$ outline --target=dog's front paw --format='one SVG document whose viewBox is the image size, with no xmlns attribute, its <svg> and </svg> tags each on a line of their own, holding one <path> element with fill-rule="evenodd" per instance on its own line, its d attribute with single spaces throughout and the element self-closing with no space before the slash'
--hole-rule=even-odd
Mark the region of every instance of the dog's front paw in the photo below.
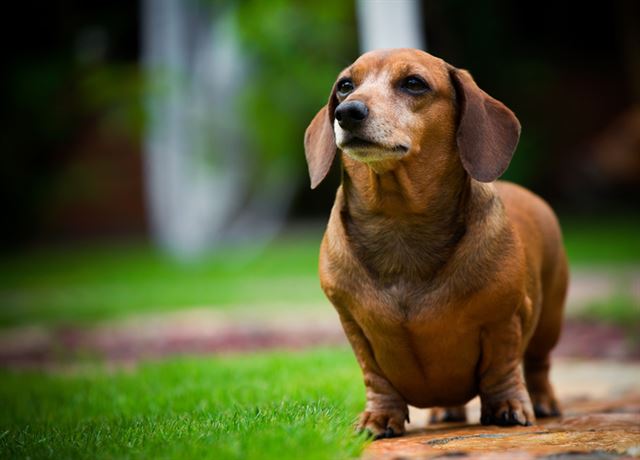
<svg viewBox="0 0 640 460">
<path fill-rule="evenodd" d="M 509 399 L 500 401 L 483 403 L 481 409 L 481 424 L 488 425 L 511 426 L 516 425 L 531 426 L 535 421 L 535 417 L 531 408 L 531 404 L 528 401 L 524 402 L 518 399 Z"/>
<path fill-rule="evenodd" d="M 408 414 L 400 410 L 366 410 L 361 413 L 357 428 L 358 432 L 368 432 L 374 439 L 389 438 L 400 436 L 405 433 L 405 420 L 408 420 Z"/>
</svg>

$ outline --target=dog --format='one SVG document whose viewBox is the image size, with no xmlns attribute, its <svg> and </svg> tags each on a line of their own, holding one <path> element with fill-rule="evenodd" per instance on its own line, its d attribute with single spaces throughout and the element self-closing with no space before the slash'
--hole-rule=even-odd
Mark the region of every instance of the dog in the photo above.
<svg viewBox="0 0 640 460">
<path fill-rule="evenodd" d="M 319 273 L 322 289 L 334 306 L 363 373 L 367 402 L 357 426 L 377 438 L 403 435 L 409 406 L 437 409 L 431 414 L 445 421 L 466 420 L 464 404 L 479 394 L 481 402 L 481 424 L 530 425 L 538 418 L 561 414 L 549 379 L 550 353 L 559 338 L 568 279 L 568 267 L 558 220 L 549 206 L 539 197 L 517 185 L 496 180 L 507 169 L 520 137 L 520 122 L 509 108 L 480 89 L 469 73 L 418 49 L 398 49 L 367 52 L 339 74 L 327 104 L 313 119 L 305 133 L 304 143 L 312 189 L 325 178 L 338 151 L 342 162 L 342 178 L 320 248 Z"/>
</svg>

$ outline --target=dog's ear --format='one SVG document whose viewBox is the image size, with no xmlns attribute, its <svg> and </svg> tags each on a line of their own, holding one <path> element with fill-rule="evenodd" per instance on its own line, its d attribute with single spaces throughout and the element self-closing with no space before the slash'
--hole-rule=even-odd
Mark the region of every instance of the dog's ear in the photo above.
<svg viewBox="0 0 640 460">
<path fill-rule="evenodd" d="M 473 179 L 483 182 L 490 182 L 495 180 L 504 173 L 508 166 L 518 143 L 521 129 L 519 121 L 509 108 L 480 89 L 467 71 L 462 70 L 451 67 L 449 71 L 451 80 L 455 90 L 458 107 L 458 122 L 456 139 L 459 152 L 463 166 Z"/>
<path fill-rule="evenodd" d="M 337 100 L 334 88 L 327 104 L 315 116 L 306 130 L 304 140 L 305 153 L 312 189 L 316 188 L 319 183 L 325 178 L 329 171 L 334 159 L 337 149 L 333 127 L 335 109 L 337 105 Z"/>
</svg>

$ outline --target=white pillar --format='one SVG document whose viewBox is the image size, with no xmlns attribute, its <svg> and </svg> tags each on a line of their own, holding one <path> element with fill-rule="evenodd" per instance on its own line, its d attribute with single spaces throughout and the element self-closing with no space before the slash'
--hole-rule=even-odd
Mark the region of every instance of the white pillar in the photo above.
<svg viewBox="0 0 640 460">
<path fill-rule="evenodd" d="M 236 97 L 243 73 L 243 63 L 229 10 L 214 17 L 211 9 L 197 0 L 143 0 L 143 57 L 148 86 L 145 143 L 145 177 L 147 193 L 147 208 L 153 238 L 161 248 L 181 258 L 190 258 L 211 247 L 228 223 L 229 216 L 238 205 L 244 180 L 242 135 L 237 129 Z"/>
<path fill-rule="evenodd" d="M 361 53 L 377 49 L 392 48 L 416 48 L 426 50 L 426 45 L 423 32 L 420 0 L 357 0 L 357 14 Z"/>
</svg>

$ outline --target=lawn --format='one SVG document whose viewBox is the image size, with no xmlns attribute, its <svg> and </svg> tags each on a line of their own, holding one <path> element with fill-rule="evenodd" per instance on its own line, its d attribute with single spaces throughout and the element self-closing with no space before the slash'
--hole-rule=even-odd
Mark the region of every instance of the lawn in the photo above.
<svg viewBox="0 0 640 460">
<path fill-rule="evenodd" d="M 309 352 L 259 354 L 228 358 L 179 359 L 145 364 L 133 370 L 109 370 L 100 366 L 54 374 L 0 371 L 0 458 L 69 458 L 276 459 L 336 459 L 358 457 L 366 441 L 353 433 L 352 424 L 364 402 L 364 390 L 359 370 L 351 352 L 345 349 L 323 349 Z"/>
<path fill-rule="evenodd" d="M 37 250 L 0 260 L 0 327 L 31 323 L 79 323 L 129 315 L 133 313 L 154 312 L 206 306 L 225 308 L 240 305 L 307 305 L 325 302 L 317 277 L 317 257 L 321 233 L 313 236 L 282 238 L 265 247 L 248 246 L 224 248 L 215 254 L 190 263 L 180 263 L 162 256 L 147 245 L 134 243 L 105 246 L 92 246 Z"/>
<path fill-rule="evenodd" d="M 624 266 L 633 265 L 637 267 L 640 263 L 640 216 L 626 215 L 602 216 L 596 219 L 584 217 L 580 218 L 572 217 L 560 218 L 566 248 L 571 264 L 575 266 L 586 265 L 620 265 Z"/>
<path fill-rule="evenodd" d="M 317 258 L 321 230 L 311 234 L 283 237 L 262 248 L 248 246 L 223 248 L 216 254 L 188 264 L 181 264 L 160 255 L 145 244 L 123 244 L 107 246 L 76 246 L 71 248 L 39 249 L 0 260 L 0 327 L 37 323 L 80 323 L 125 316 L 132 313 L 155 312 L 197 307 L 229 308 L 239 305 L 261 307 L 267 305 L 287 305 L 301 308 L 326 304 L 317 279 Z M 567 249 L 572 265 L 601 265 L 621 267 L 640 263 L 640 220 L 627 218 L 607 218 L 596 222 L 577 219 L 562 219 Z"/>
</svg>

